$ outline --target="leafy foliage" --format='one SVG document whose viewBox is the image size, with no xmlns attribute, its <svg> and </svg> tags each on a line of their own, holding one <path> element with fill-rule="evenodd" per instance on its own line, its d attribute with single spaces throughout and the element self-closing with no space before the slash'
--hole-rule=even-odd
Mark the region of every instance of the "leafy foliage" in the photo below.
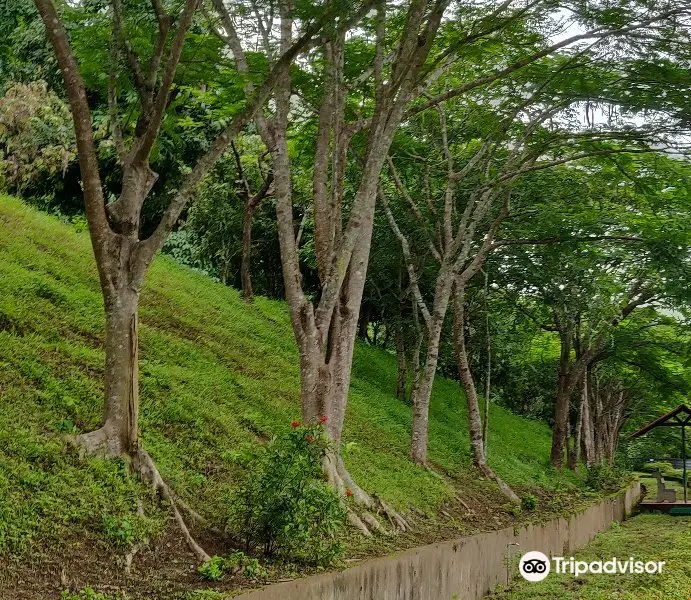
<svg viewBox="0 0 691 600">
<path fill-rule="evenodd" d="M 279 555 L 297 561 L 324 566 L 329 565 L 343 554 L 344 546 L 338 536 L 345 522 L 345 510 L 337 493 L 323 480 L 322 463 L 328 451 L 328 438 L 321 426 L 301 426 L 295 421 L 291 431 L 272 440 L 254 452 L 246 463 L 246 472 L 242 482 L 230 499 L 228 527 L 232 534 L 242 541 L 247 549 L 260 548 L 266 556 Z"/>
<path fill-rule="evenodd" d="M 245 578 L 250 579 L 265 580 L 268 575 L 267 571 L 256 558 L 249 557 L 244 553 L 240 551 L 234 551 L 227 556 L 214 556 L 208 561 L 198 567 L 197 571 L 203 578 L 209 581 L 220 581 L 228 573 L 241 573 Z"/>
<path fill-rule="evenodd" d="M 601 463 L 589 467 L 587 471 L 586 484 L 592 489 L 597 491 L 614 492 L 622 489 L 626 482 L 630 477 L 630 473 L 605 463 Z"/>
<path fill-rule="evenodd" d="M 38 81 L 27 84 L 12 84 L 0 99 L 0 187 L 18 193 L 30 193 L 37 195 L 49 192 L 51 185 L 56 185 L 65 174 L 76 157 L 75 139 L 68 106 L 53 92 L 49 90 L 46 83 Z"/>
</svg>

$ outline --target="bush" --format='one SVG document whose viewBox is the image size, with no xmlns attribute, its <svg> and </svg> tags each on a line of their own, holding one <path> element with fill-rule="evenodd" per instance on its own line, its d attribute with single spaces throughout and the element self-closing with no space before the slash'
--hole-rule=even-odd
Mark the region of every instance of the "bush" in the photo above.
<svg viewBox="0 0 691 600">
<path fill-rule="evenodd" d="M 338 535 L 345 523 L 345 509 L 337 493 L 323 480 L 322 461 L 328 449 L 328 439 L 321 426 L 302 427 L 294 421 L 292 431 L 258 448 L 246 461 L 244 476 L 240 485 L 230 498 L 228 531 L 243 543 L 246 550 L 259 549 L 267 556 L 278 555 L 291 560 L 325 567 L 343 554 L 343 546 Z"/>
<path fill-rule="evenodd" d="M 522 498 L 522 507 L 527 510 L 533 511 L 537 508 L 538 501 L 536 496 L 527 492 Z"/>
<path fill-rule="evenodd" d="M 55 179 L 64 177 L 70 163 L 76 159 L 76 144 L 69 107 L 42 81 L 25 84 L 21 83 L 11 84 L 0 101 L 0 186 L 21 194 L 28 188 L 35 193 L 40 192 L 43 180 L 48 180 L 52 183 Z"/>
<path fill-rule="evenodd" d="M 218 581 L 222 579 L 226 573 L 234 573 L 239 572 L 248 579 L 259 579 L 263 580 L 267 578 L 268 574 L 266 570 L 256 558 L 249 557 L 244 553 L 240 551 L 234 551 L 228 557 L 215 556 L 198 568 L 198 571 L 203 578 L 210 581 Z"/>
<path fill-rule="evenodd" d="M 683 476 L 683 471 L 680 469 L 675 469 L 670 463 L 664 462 L 650 462 L 645 464 L 642 468 L 643 471 L 651 473 L 659 472 L 666 478 L 682 480 Z"/>
<path fill-rule="evenodd" d="M 598 491 L 612 492 L 620 490 L 625 484 L 629 476 L 628 472 L 621 469 L 615 468 L 605 463 L 599 463 L 588 468 L 587 475 L 585 481 L 586 485 L 592 489 Z"/>
</svg>

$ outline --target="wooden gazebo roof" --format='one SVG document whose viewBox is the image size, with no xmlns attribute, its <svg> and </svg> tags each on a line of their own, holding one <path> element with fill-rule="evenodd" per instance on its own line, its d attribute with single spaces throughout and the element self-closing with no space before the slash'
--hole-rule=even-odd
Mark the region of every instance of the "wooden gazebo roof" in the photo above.
<svg viewBox="0 0 691 600">
<path fill-rule="evenodd" d="M 676 427 L 691 426 L 691 409 L 683 404 L 673 410 L 661 416 L 628 436 L 627 439 L 631 439 L 642 436 L 654 428 L 659 427 Z"/>
</svg>

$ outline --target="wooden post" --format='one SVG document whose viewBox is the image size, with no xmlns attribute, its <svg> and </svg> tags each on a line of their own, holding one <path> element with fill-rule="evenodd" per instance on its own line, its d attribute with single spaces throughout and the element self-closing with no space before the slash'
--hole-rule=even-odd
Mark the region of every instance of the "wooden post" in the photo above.
<svg viewBox="0 0 691 600">
<path fill-rule="evenodd" d="M 686 504 L 688 501 L 687 470 L 686 455 L 686 442 L 685 425 L 682 425 L 682 437 L 681 435 L 682 443 L 682 466 L 683 472 L 682 479 L 683 483 L 684 501 Z"/>
</svg>

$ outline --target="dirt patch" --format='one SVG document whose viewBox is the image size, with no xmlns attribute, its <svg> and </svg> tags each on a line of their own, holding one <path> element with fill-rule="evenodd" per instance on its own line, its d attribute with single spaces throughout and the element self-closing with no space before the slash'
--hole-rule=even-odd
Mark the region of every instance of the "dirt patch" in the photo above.
<svg viewBox="0 0 691 600">
<path fill-rule="evenodd" d="M 197 572 L 195 558 L 182 539 L 176 527 L 171 523 L 164 535 L 143 548 L 134 556 L 130 574 L 126 574 L 124 554 L 112 551 L 96 541 L 71 540 L 59 555 L 48 555 L 32 556 L 30 560 L 9 560 L 4 573 L 0 573 L 0 597 L 4 600 L 59 600 L 63 590 L 75 591 L 88 587 L 116 598 L 123 594 L 133 600 L 167 600 L 181 596 L 184 592 L 199 589 L 212 589 L 222 591 L 232 591 L 253 583 L 228 576 L 218 583 L 204 581 Z M 218 541 L 207 538 L 200 538 L 211 553 L 220 553 L 229 551 Z"/>
</svg>

